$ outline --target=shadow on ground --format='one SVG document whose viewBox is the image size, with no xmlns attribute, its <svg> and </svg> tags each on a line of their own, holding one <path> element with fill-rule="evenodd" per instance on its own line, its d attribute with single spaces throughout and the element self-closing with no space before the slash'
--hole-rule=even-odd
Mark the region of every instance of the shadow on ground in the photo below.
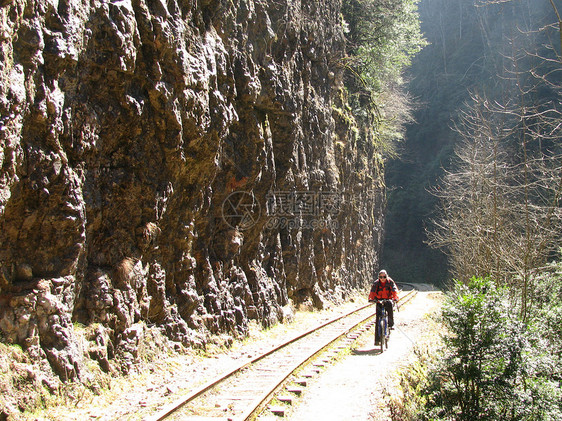
<svg viewBox="0 0 562 421">
<path fill-rule="evenodd" d="M 352 355 L 377 355 L 381 354 L 380 347 L 376 347 L 378 348 L 360 349 L 352 349 L 351 352 Z"/>
</svg>

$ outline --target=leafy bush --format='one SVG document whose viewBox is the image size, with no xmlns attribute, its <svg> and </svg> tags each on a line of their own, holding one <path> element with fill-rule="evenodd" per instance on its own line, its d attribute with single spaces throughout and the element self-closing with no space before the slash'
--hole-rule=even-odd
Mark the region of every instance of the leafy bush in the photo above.
<svg viewBox="0 0 562 421">
<path fill-rule="evenodd" d="M 538 317 L 525 326 L 518 318 L 516 308 L 509 298 L 509 291 L 505 288 L 498 288 L 490 278 L 472 278 L 467 285 L 457 282 L 443 307 L 443 323 L 446 330 L 444 341 L 443 357 L 429 374 L 425 391 L 426 407 L 422 419 L 429 420 L 561 420 L 560 355 L 551 355 L 552 339 L 559 341 L 561 305 L 557 303 L 551 303 L 548 316 L 539 310 L 534 314 Z M 553 305 L 558 309 L 553 312 Z"/>
</svg>

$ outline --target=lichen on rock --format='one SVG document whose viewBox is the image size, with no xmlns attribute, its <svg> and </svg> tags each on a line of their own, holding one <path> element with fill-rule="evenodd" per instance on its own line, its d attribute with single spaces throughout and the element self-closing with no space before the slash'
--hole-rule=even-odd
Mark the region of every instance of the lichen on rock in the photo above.
<svg viewBox="0 0 562 421">
<path fill-rule="evenodd" d="M 0 328 L 5 342 L 21 344 L 32 355 L 45 359 L 63 379 L 80 378 L 84 358 L 93 358 L 107 372 L 114 358 L 125 372 L 134 365 L 147 323 L 158 328 L 182 347 L 204 347 L 212 334 L 246 335 L 251 318 L 267 326 L 289 317 L 288 305 L 310 302 L 318 308 L 366 285 L 377 263 L 382 233 L 384 194 L 381 165 L 373 142 L 359 138 L 370 136 L 346 110 L 346 91 L 343 85 L 345 46 L 339 1 L 184 1 L 152 2 L 141 0 L 79 2 L 72 0 L 49 1 L 15 0 L 0 2 L 0 163 Z M 89 346 L 82 346 L 71 330 L 72 323 L 100 326 Z"/>
</svg>

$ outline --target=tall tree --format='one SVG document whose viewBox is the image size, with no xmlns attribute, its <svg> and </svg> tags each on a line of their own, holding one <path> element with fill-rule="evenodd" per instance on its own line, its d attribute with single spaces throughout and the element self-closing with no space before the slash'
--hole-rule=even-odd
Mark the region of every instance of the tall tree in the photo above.
<svg viewBox="0 0 562 421">
<path fill-rule="evenodd" d="M 522 317 L 527 316 L 529 291 L 532 278 L 555 254 L 562 239 L 562 210 L 560 203 L 562 192 L 562 146 L 559 141 L 562 135 L 561 85 L 559 76 L 562 69 L 555 46 L 546 42 L 551 38 L 548 30 L 559 26 L 547 25 L 536 31 L 525 31 L 518 34 L 522 41 L 512 38 L 510 65 L 505 68 L 498 90 L 473 98 L 458 127 L 458 132 L 463 140 L 456 149 L 456 161 L 443 179 L 442 189 L 437 193 L 441 200 L 441 214 L 436 223 L 437 229 L 430 233 L 431 244 L 447 248 L 454 275 L 461 279 L 467 279 L 474 275 L 485 276 L 492 274 L 497 280 L 511 284 L 519 294 Z"/>
</svg>

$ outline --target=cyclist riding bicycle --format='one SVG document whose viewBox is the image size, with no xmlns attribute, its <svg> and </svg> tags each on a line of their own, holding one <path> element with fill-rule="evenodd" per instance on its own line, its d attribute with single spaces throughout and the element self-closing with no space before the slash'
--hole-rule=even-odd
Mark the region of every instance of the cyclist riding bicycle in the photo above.
<svg viewBox="0 0 562 421">
<path fill-rule="evenodd" d="M 378 279 L 373 282 L 368 298 L 369 302 L 377 300 L 393 300 L 391 301 L 385 301 L 384 305 L 388 315 L 389 327 L 392 330 L 394 325 L 393 308 L 393 302 L 398 302 L 398 290 L 394 281 L 390 278 L 385 270 L 381 270 L 379 273 Z M 377 307 L 377 319 L 379 315 L 379 310 Z"/>
</svg>

